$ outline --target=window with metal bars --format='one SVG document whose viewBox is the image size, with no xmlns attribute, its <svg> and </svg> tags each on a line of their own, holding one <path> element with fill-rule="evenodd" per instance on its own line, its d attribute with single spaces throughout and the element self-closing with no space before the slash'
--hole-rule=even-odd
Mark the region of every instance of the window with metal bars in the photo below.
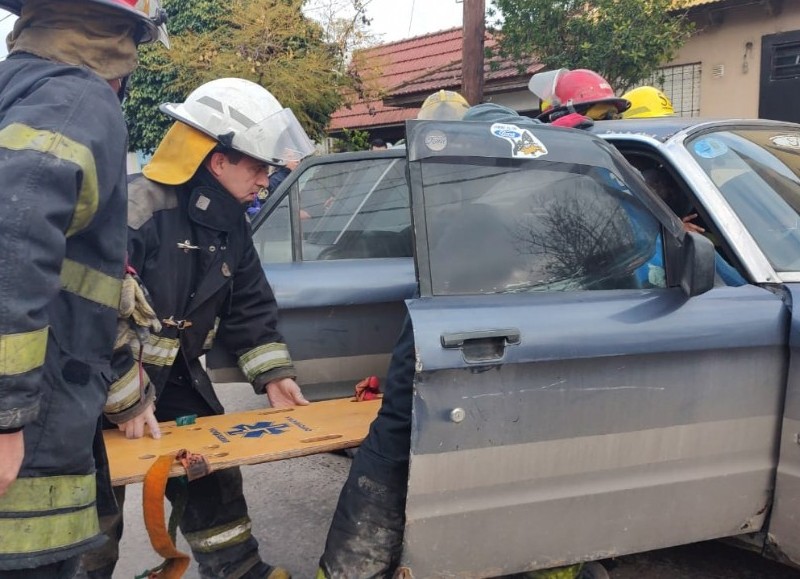
<svg viewBox="0 0 800 579">
<path fill-rule="evenodd" d="M 691 117 L 700 115 L 700 95 L 701 73 L 701 62 L 682 65 L 670 66 L 662 68 L 641 84 L 655 86 L 664 92 L 672 103 L 676 115 L 681 116 Z"/>
<path fill-rule="evenodd" d="M 771 66 L 771 80 L 785 80 L 800 77 L 800 42 L 792 42 L 773 46 L 773 50 Z"/>
</svg>

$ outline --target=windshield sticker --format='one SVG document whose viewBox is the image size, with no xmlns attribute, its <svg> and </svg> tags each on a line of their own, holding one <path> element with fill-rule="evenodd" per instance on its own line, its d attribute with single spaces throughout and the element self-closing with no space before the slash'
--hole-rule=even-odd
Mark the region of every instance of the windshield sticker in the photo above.
<svg viewBox="0 0 800 579">
<path fill-rule="evenodd" d="M 791 134 L 777 135 L 769 139 L 775 146 L 789 149 L 800 150 L 800 133 Z"/>
<path fill-rule="evenodd" d="M 446 148 L 447 144 L 447 137 L 444 132 L 437 130 L 433 130 L 424 136 L 424 144 L 432 151 L 439 152 Z"/>
<path fill-rule="evenodd" d="M 499 123 L 495 123 L 490 127 L 491 134 L 507 141 L 512 144 L 512 156 L 516 158 L 523 158 L 534 159 L 547 154 L 548 152 L 544 144 L 539 140 L 527 129 L 522 129 L 515 125 Z"/>
<path fill-rule="evenodd" d="M 721 156 L 728 152 L 728 147 L 722 142 L 713 138 L 706 138 L 698 141 L 694 144 L 694 150 L 698 156 L 708 159 L 713 159 Z"/>
</svg>

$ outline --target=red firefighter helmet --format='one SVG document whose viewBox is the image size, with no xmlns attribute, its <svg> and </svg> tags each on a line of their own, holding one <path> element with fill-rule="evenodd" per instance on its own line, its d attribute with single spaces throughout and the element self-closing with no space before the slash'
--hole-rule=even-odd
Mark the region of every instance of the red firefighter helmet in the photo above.
<svg viewBox="0 0 800 579">
<path fill-rule="evenodd" d="M 563 114 L 575 112 L 600 120 L 607 117 L 609 113 L 622 113 L 630 107 L 629 101 L 616 96 L 610 84 L 596 72 L 585 69 L 569 70 L 565 68 L 533 75 L 529 83 L 529 89 L 540 99 L 542 115 L 552 120 Z"/>
<path fill-rule="evenodd" d="M 166 26 L 166 11 L 162 9 L 158 0 L 84 0 L 86 1 L 119 10 L 130 15 L 139 22 L 140 28 L 136 39 L 137 43 L 145 43 L 159 40 L 168 47 L 169 41 Z M 25 0 L 0 0 L 0 7 L 13 13 L 19 15 L 25 3 Z"/>
</svg>

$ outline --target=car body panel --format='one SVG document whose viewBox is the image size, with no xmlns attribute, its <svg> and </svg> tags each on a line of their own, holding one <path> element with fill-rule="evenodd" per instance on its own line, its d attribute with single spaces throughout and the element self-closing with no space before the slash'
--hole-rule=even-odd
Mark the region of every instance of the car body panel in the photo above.
<svg viewBox="0 0 800 579">
<path fill-rule="evenodd" d="M 719 288 L 688 301 L 679 290 L 593 292 L 591 301 L 579 293 L 420 299 L 410 305 L 418 354 L 404 563 L 421 576 L 491 576 L 738 534 L 761 528 L 769 503 L 783 394 L 785 311 L 778 296 L 751 286 L 744 288 Z M 520 344 L 506 346 L 501 362 L 479 365 L 466 363 L 464 350 L 442 348 L 442 335 L 498 329 L 518 329 Z M 471 537 L 469 549 L 459 548 L 465 535 Z M 453 413 L 461 411 L 464 421 L 453 422 Z"/>
<path fill-rule="evenodd" d="M 717 288 L 690 299 L 679 288 L 549 291 L 447 295 L 447 287 L 436 284 L 436 225 L 426 214 L 440 207 L 442 191 L 424 165 L 445 162 L 417 144 L 441 128 L 410 124 L 408 145 L 421 297 L 408 303 L 414 329 L 417 360 L 404 563 L 418 576 L 489 576 L 547 567 L 740 533 L 761 527 L 769 504 L 784 390 L 787 313 L 780 296 L 755 286 Z M 595 140 L 567 142 L 562 135 L 531 129 L 551 155 L 541 172 L 562 167 L 567 157 L 577 164 Z M 648 200 L 648 190 L 622 169 L 618 174 L 640 199 Z M 585 161 L 596 166 L 615 166 L 614 151 L 588 151 L 607 158 Z M 517 168 L 503 161 L 501 150 L 484 146 L 481 156 L 497 156 L 496 166 Z M 682 228 L 677 233 L 663 225 L 662 233 L 680 243 Z M 462 148 L 468 147 L 468 135 L 457 136 Z M 464 536 L 471 536 L 469 549 L 460 548 Z M 496 186 L 489 181 L 482 186 L 490 193 Z M 437 227 L 458 227 L 454 219 Z M 671 216 L 658 215 L 671 226 Z"/>
<path fill-rule="evenodd" d="M 800 125 L 763 121 L 672 118 L 597 122 L 593 132 L 625 153 L 656 155 L 685 184 L 700 213 L 717 230 L 719 243 L 752 286 L 716 288 L 692 299 L 675 287 L 665 289 L 562 291 L 497 295 L 435 296 L 429 251 L 429 225 L 419 197 L 412 203 L 417 262 L 408 257 L 303 261 L 300 182 L 309 169 L 340 165 L 343 173 L 364 160 L 403 161 L 406 150 L 336 154 L 305 160 L 267 201 L 253 228 L 292 229 L 284 247 L 263 243 L 264 268 L 281 310 L 279 325 L 291 350 L 304 391 L 311 399 L 348 395 L 356 381 L 370 374 L 383 376 L 408 301 L 411 314 L 418 348 L 405 561 L 417 576 L 489 576 L 769 529 L 767 545 L 777 557 L 800 564 L 800 464 L 800 398 L 797 374 L 797 320 L 791 320 L 791 349 L 787 343 L 799 272 L 776 272 L 740 217 L 686 148 L 686 142 L 706 132 L 735 127 L 770 127 L 796 133 Z M 662 225 L 666 242 L 680 245 L 680 221 L 656 199 L 643 200 Z M 409 139 L 410 156 L 438 155 L 442 135 L 433 133 L 427 141 Z M 550 151 L 568 150 L 580 141 L 548 142 L 554 128 L 544 126 L 541 139 Z M 487 131 L 483 155 L 490 157 L 508 143 L 492 142 Z M 215 351 L 209 358 L 209 367 L 230 366 Z M 215 379 L 241 376 L 216 369 Z M 598 156 L 613 154 L 598 144 Z M 363 187 L 365 197 L 380 188 Z M 500 359 L 486 361 L 487 350 Z M 420 177 L 411 163 L 411 179 Z M 465 533 L 474 538 L 464 547 Z"/>
<path fill-rule="evenodd" d="M 756 143 L 782 162 L 794 168 L 796 176 L 800 141 L 800 125 L 776 121 L 752 120 L 701 121 L 685 118 L 683 127 L 676 119 L 649 119 L 633 125 L 623 122 L 598 123 L 597 132 L 624 151 L 636 150 L 637 144 L 661 156 L 664 162 L 691 185 L 692 192 L 709 218 L 714 221 L 722 239 L 737 256 L 751 281 L 787 293 L 786 305 L 791 311 L 792 321 L 787 354 L 790 358 L 786 388 L 785 412 L 780 433 L 780 459 L 777 465 L 775 491 L 766 538 L 766 552 L 778 559 L 800 564 L 800 520 L 797 515 L 800 504 L 800 446 L 797 441 L 800 430 L 800 380 L 797 367 L 798 345 L 797 299 L 800 271 L 776 271 L 748 228 L 720 190 L 690 154 L 688 143 L 696 142 L 697 137 L 720 131 L 762 130 L 775 135 L 772 139 L 757 139 Z M 788 207 L 776 211 L 790 215 L 793 209 Z"/>
<path fill-rule="evenodd" d="M 790 339 L 790 359 L 788 375 L 788 386 L 781 432 L 780 455 L 776 476 L 774 496 L 767 536 L 767 546 L 771 555 L 779 559 L 800 564 L 800 313 L 797 306 L 800 302 L 800 284 L 787 284 L 793 306 Z"/>
</svg>

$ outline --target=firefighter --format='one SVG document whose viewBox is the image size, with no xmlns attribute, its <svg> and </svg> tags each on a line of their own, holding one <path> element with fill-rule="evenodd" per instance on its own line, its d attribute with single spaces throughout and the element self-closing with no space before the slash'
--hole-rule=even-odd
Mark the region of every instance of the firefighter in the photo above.
<svg viewBox="0 0 800 579">
<path fill-rule="evenodd" d="M 268 169 L 311 154 L 313 145 L 290 110 L 284 108 L 265 88 L 244 79 L 224 78 L 208 82 L 192 92 L 182 104 L 163 104 L 160 109 L 175 120 L 141 175 L 129 184 L 128 225 L 128 254 L 131 266 L 139 273 L 161 327 L 140 345 L 135 337 L 115 353 L 114 364 L 120 379 L 113 384 L 107 410 L 130 439 L 145 435 L 145 426 L 189 415 L 206 416 L 224 413 L 200 358 L 217 342 L 233 355 L 257 394 L 265 394 L 273 408 L 308 404 L 295 381 L 296 374 L 288 350 L 276 328 L 278 308 L 252 242 L 245 209 L 268 183 Z M 167 497 L 174 502 L 183 488 L 187 505 L 178 523 L 205 578 L 281 579 L 290 577 L 285 570 L 268 565 L 260 558 L 257 541 L 252 537 L 240 470 L 235 468 L 218 471 L 185 485 L 173 478 L 167 485 Z M 109 546 L 85 559 L 84 567 L 91 577 L 110 577 L 116 562 L 116 544 L 121 534 L 121 521 L 111 521 Z"/>
<path fill-rule="evenodd" d="M 663 92 L 656 88 L 651 86 L 643 86 L 631 90 L 625 94 L 622 98 L 628 100 L 631 104 L 629 109 L 622 113 L 622 118 L 627 119 L 643 118 L 666 117 L 675 115 L 673 106 L 669 99 Z"/>
<path fill-rule="evenodd" d="M 366 437 L 355 456 L 347 479 L 341 492 L 326 540 L 325 549 L 320 561 L 317 579 L 392 578 L 397 570 L 402 553 L 409 466 L 415 357 L 413 330 L 410 316 L 406 317 L 394 348 L 387 373 L 381 408 Z M 461 116 L 462 120 L 509 123 L 532 127 L 539 122 L 521 116 L 511 109 L 492 103 L 483 103 L 467 109 Z M 533 579 L 575 579 L 580 569 L 579 564 L 562 568 L 534 572 L 529 576 Z M 584 571 L 583 579 L 608 579 L 601 565 L 595 564 Z M 444 109 L 445 120 L 458 120 L 447 117 L 451 111 Z"/>
<path fill-rule="evenodd" d="M 540 119 L 546 122 L 553 122 L 560 118 L 570 114 L 579 114 L 593 121 L 617 118 L 631 106 L 628 100 L 616 96 L 610 84 L 600 75 L 593 71 L 585 69 L 570 70 L 566 69 L 559 69 L 533 75 L 529 82 L 529 88 L 540 100 Z"/>
<path fill-rule="evenodd" d="M 110 367 L 124 266 L 126 198 L 126 130 L 119 100 L 125 80 L 137 66 L 137 45 L 166 37 L 163 27 L 164 15 L 155 1 L 115 0 L 1 0 L 0 6 L 20 16 L 7 40 L 9 55 L 0 65 L 0 199 L 0 241 L 3 245 L 0 330 L 0 578 L 68 578 L 75 574 L 80 554 L 101 544 L 96 503 L 99 494 L 111 495 L 98 423 L 109 388 Z"/>
</svg>

